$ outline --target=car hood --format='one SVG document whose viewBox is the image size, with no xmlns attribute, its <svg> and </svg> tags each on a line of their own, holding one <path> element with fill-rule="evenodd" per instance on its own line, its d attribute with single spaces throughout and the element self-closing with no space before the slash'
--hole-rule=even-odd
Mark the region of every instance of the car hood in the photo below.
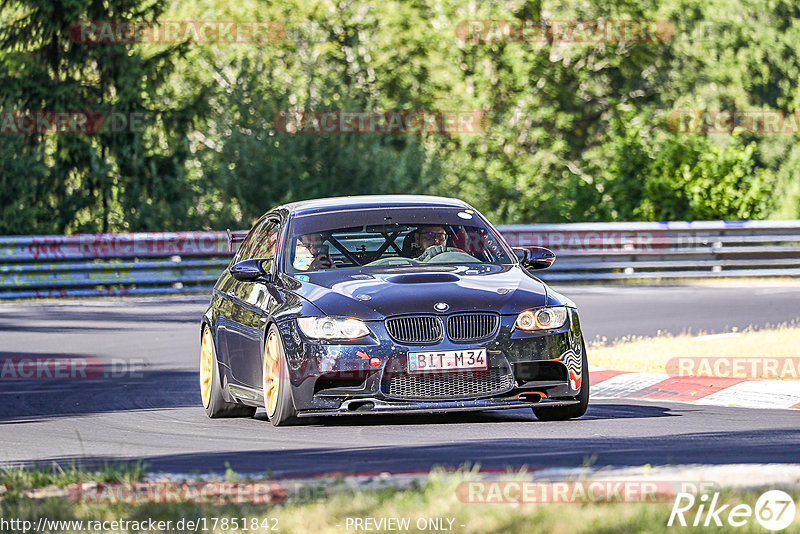
<svg viewBox="0 0 800 534">
<path fill-rule="evenodd" d="M 443 312 L 452 313 L 475 311 L 489 311 L 504 314 L 516 314 L 523 310 L 543 306 L 549 302 L 546 285 L 516 265 L 478 265 L 474 266 L 438 266 L 434 268 L 410 268 L 379 271 L 371 270 L 323 271 L 292 276 L 294 292 L 316 305 L 325 315 L 354 317 L 366 320 L 382 320 L 385 316 L 414 313 L 437 313 L 436 303 L 447 303 L 448 309 Z"/>
</svg>

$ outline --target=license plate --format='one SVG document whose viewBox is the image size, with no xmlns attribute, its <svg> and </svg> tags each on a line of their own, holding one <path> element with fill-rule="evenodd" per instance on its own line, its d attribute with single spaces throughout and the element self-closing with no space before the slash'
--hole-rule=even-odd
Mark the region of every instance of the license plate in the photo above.
<svg viewBox="0 0 800 534">
<path fill-rule="evenodd" d="M 487 369 L 488 366 L 486 348 L 479 348 L 477 349 L 429 352 L 412 352 L 408 353 L 408 368 L 410 372 L 447 371 L 469 369 Z"/>
</svg>

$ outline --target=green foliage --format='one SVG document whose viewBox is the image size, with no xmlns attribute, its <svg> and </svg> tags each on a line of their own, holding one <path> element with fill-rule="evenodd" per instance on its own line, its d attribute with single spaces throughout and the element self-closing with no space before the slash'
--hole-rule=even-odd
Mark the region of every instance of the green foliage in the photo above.
<svg viewBox="0 0 800 534">
<path fill-rule="evenodd" d="M 187 187 L 184 165 L 188 155 L 185 138 L 202 103 L 202 87 L 184 101 L 174 97 L 166 104 L 159 101 L 173 68 L 185 51 L 185 46 L 173 46 L 147 55 L 133 44 L 86 44 L 73 42 L 69 36 L 70 24 L 82 21 L 156 20 L 163 12 L 164 3 L 120 0 L 108 3 L 85 0 L 70 0 L 56 5 L 48 0 L 5 1 L 0 4 L 0 13 L 17 15 L 0 28 L 0 47 L 5 51 L 0 60 L 0 110 L 31 112 L 85 112 L 112 113 L 128 117 L 135 113 L 146 119 L 146 127 L 117 132 L 105 127 L 98 133 L 44 133 L 4 135 L 17 152 L 16 160 L 2 166 L 2 180 L 9 185 L 0 202 L 3 214 L 16 211 L 17 216 L 0 218 L 0 233 L 59 233 L 79 231 L 136 230 L 169 226 L 191 227 L 192 193 Z M 31 166 L 32 173 L 18 173 L 19 166 Z"/>
<path fill-rule="evenodd" d="M 662 134 L 650 139 L 646 126 L 637 123 L 641 116 L 626 121 L 616 117 L 612 122 L 612 141 L 603 147 L 605 167 L 598 172 L 599 187 L 604 192 L 600 201 L 607 208 L 606 218 L 616 220 L 676 220 L 755 219 L 763 217 L 768 206 L 768 200 L 775 180 L 770 171 L 757 167 L 754 158 L 756 142 L 745 144 L 735 135 L 725 145 L 712 144 L 707 137 L 698 135 L 677 136 Z"/>
<path fill-rule="evenodd" d="M 61 0 L 0 0 L 0 14 L 10 22 L 0 28 L 0 110 L 98 109 L 145 112 L 150 120 L 141 132 L 96 135 L 4 135 L 0 153 L 0 233 L 51 233 L 111 230 L 156 230 L 242 227 L 275 204 L 312 197 L 380 193 L 431 193 L 463 198 L 500 223 L 787 217 L 800 217 L 800 156 L 793 135 L 704 135 L 670 132 L 666 119 L 671 110 L 795 110 L 800 102 L 795 86 L 800 67 L 800 8 L 791 0 L 666 0 L 657 4 L 618 0 L 603 3 L 518 0 L 471 4 L 451 0 L 366 2 L 362 0 L 289 0 L 285 2 L 199 0 L 191 3 L 136 0 Z M 68 25 L 81 20 L 155 20 L 274 20 L 284 24 L 286 38 L 269 44 L 81 45 L 67 39 Z M 275 114 L 291 110 L 473 110 L 487 113 L 487 131 L 473 134 L 289 134 L 276 129 Z M 655 42 L 573 42 L 458 38 L 461 20 L 590 20 L 595 19 L 668 20 L 674 30 Z"/>
<path fill-rule="evenodd" d="M 294 108 L 289 103 L 291 95 L 282 94 L 265 85 L 260 73 L 272 70 L 274 66 L 246 61 L 237 68 L 238 78 L 225 94 L 214 120 L 213 129 L 227 134 L 220 137 L 218 148 L 204 155 L 207 179 L 216 186 L 230 202 L 223 204 L 239 206 L 230 224 L 248 223 L 275 205 L 290 201 L 348 194 L 423 193 L 428 190 L 428 184 L 435 181 L 440 171 L 430 158 L 421 139 L 412 135 L 403 136 L 384 134 L 356 135 L 344 133 L 321 134 L 313 133 L 286 133 L 276 128 L 272 119 L 279 113 Z M 325 82 L 314 90 L 321 109 L 334 109 L 334 93 L 342 88 L 339 83 Z M 350 104 L 349 109 L 368 109 L 365 104 Z M 344 95 L 337 95 L 340 102 Z"/>
</svg>

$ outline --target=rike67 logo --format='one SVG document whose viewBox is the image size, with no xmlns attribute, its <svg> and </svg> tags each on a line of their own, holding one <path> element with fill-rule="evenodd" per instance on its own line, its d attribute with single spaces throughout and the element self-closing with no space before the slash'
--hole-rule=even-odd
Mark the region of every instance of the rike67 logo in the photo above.
<svg viewBox="0 0 800 534">
<path fill-rule="evenodd" d="M 796 506 L 791 496 L 785 492 L 778 490 L 770 490 L 760 496 L 753 507 L 746 504 L 738 504 L 734 506 L 720 503 L 720 493 L 716 492 L 711 496 L 703 494 L 698 497 L 689 493 L 678 493 L 674 502 L 667 526 L 720 527 L 740 527 L 746 525 L 754 518 L 763 528 L 773 531 L 779 531 L 784 529 L 792 523 L 796 514 Z"/>
</svg>

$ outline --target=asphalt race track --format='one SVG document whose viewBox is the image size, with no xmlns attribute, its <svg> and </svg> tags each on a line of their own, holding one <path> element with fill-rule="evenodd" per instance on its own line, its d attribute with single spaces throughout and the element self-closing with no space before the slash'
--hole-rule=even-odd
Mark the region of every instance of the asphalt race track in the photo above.
<svg viewBox="0 0 800 534">
<path fill-rule="evenodd" d="M 428 470 L 432 465 L 458 466 L 466 462 L 481 464 L 484 468 L 578 466 L 588 462 L 598 465 L 769 463 L 800 462 L 800 412 L 785 410 L 756 410 L 660 402 L 595 400 L 584 418 L 573 422 L 538 422 L 529 410 L 429 416 L 351 417 L 314 421 L 308 426 L 273 429 L 260 410 L 255 419 L 208 420 L 200 404 L 196 366 L 199 348 L 199 318 L 207 304 L 207 297 L 169 298 L 8 303 L 0 305 L 0 357 L 95 357 L 112 375 L 88 380 L 0 380 L 0 464 L 47 463 L 51 461 L 94 463 L 108 460 L 141 458 L 156 471 L 191 473 L 225 470 L 227 465 L 240 472 L 286 476 L 340 471 L 355 472 Z M 656 334 L 659 330 L 679 333 L 686 330 L 715 332 L 800 319 L 800 286 L 763 287 L 559 287 L 579 305 L 587 338 Z"/>
</svg>

